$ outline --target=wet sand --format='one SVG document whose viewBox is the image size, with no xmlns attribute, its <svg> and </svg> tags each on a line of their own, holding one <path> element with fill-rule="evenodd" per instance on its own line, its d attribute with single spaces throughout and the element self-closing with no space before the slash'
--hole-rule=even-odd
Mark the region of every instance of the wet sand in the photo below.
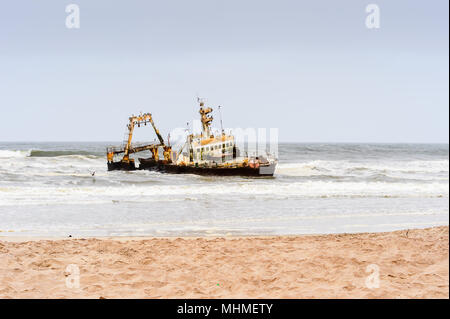
<svg viewBox="0 0 450 319">
<path fill-rule="evenodd" d="M 346 234 L 299 236 L 201 238 L 88 238 L 52 239 L 0 238 L 0 298 L 449 298 L 449 226 L 381 233 Z"/>
</svg>

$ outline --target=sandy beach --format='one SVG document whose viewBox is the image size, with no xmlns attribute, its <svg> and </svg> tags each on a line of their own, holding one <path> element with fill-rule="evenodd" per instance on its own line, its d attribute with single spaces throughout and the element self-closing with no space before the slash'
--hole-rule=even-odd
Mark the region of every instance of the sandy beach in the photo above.
<svg viewBox="0 0 450 319">
<path fill-rule="evenodd" d="M 448 225 L 434 228 L 375 233 L 301 236 L 201 238 L 76 238 L 52 240 L 0 238 L 0 298 L 449 298 L 449 240 Z"/>
</svg>

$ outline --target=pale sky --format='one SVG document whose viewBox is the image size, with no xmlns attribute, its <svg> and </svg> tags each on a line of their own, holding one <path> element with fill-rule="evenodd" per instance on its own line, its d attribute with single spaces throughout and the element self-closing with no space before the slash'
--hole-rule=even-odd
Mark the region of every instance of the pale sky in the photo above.
<svg viewBox="0 0 450 319">
<path fill-rule="evenodd" d="M 122 141 L 128 116 L 139 111 L 150 112 L 163 134 L 198 117 L 196 96 L 206 97 L 211 108 L 221 104 L 225 127 L 279 128 L 280 142 L 448 142 L 449 117 L 449 9 L 447 0 L 418 1 L 406 0 L 387 1 L 283 0 L 220 0 L 123 1 L 83 0 L 16 0 L 3 3 L 0 10 L 0 141 Z M 80 9 L 80 29 L 67 29 L 65 23 L 66 17 L 65 6 L 71 3 L 78 4 Z M 366 28 L 366 5 L 376 3 L 380 9 L 380 29 Z"/>
</svg>

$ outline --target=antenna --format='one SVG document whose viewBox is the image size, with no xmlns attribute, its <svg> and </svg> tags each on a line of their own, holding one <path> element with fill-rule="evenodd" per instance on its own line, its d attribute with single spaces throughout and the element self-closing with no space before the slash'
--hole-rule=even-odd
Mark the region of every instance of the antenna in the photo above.
<svg viewBox="0 0 450 319">
<path fill-rule="evenodd" d="M 221 111 L 222 106 L 218 106 L 219 114 L 221 129 L 222 135 L 224 132 L 222 120 Z"/>
<path fill-rule="evenodd" d="M 198 105 L 200 102 L 200 98 L 198 93 L 197 91 L 196 98 Z M 195 105 L 193 105 L 193 113 L 196 113 L 197 109 L 197 106 Z"/>
<path fill-rule="evenodd" d="M 200 105 L 201 106 L 202 106 L 206 105 L 207 101 L 207 99 L 205 98 L 197 97 L 197 101 Z"/>
</svg>

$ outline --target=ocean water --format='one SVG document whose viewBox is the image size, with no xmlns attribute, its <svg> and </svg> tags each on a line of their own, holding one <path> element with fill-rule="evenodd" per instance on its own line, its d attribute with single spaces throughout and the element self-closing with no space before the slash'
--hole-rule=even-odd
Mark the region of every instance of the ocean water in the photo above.
<svg viewBox="0 0 450 319">
<path fill-rule="evenodd" d="M 173 175 L 147 171 L 122 172 L 118 171 L 108 172 L 106 168 L 105 147 L 111 143 L 0 143 L 0 236 L 192 236 L 303 234 L 381 231 L 447 225 L 449 220 L 449 144 L 279 144 L 279 162 L 274 178 L 208 177 L 192 175 Z"/>
</svg>

